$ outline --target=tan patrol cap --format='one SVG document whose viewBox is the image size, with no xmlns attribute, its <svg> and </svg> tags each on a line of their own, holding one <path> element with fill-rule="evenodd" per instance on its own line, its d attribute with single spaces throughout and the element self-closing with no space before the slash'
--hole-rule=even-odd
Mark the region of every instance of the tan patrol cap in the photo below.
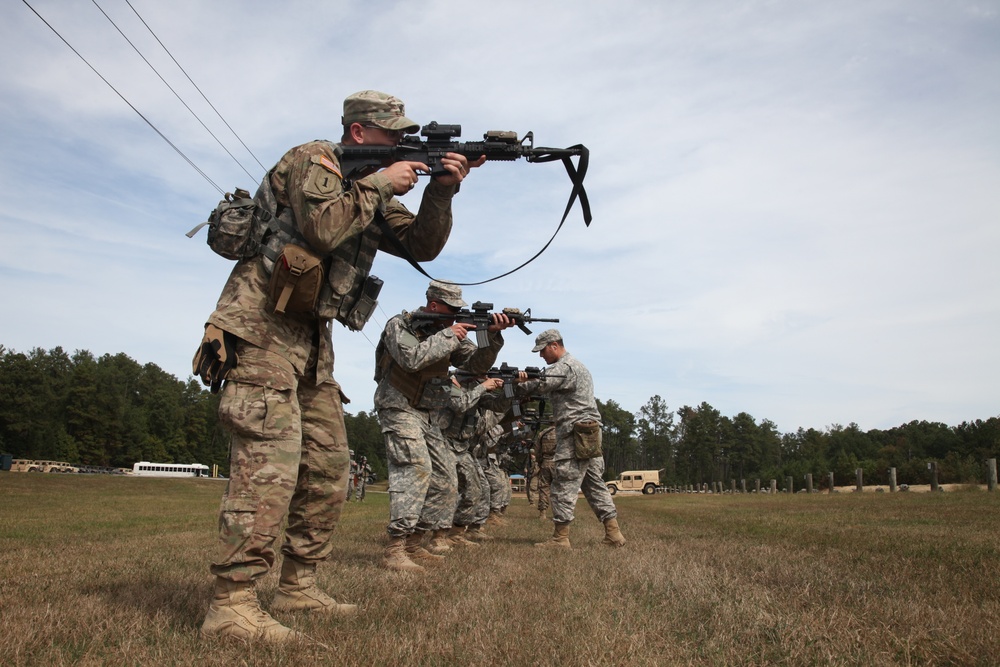
<svg viewBox="0 0 1000 667">
<path fill-rule="evenodd" d="M 432 280 L 426 292 L 426 297 L 428 301 L 437 301 L 448 305 L 454 308 L 463 308 L 468 305 L 462 298 L 462 292 L 461 287 L 455 284 L 436 280 Z"/>
<path fill-rule="evenodd" d="M 419 124 L 405 116 L 404 105 L 401 100 L 386 93 L 370 90 L 365 90 L 353 94 L 347 97 L 344 102 L 344 112 L 342 118 L 342 124 L 346 127 L 353 123 L 368 123 L 387 130 L 402 131 L 406 133 L 416 133 L 419 129 Z"/>
<path fill-rule="evenodd" d="M 548 329 L 538 335 L 535 340 L 535 345 L 532 349 L 532 352 L 540 352 L 548 343 L 561 341 L 562 337 L 560 333 L 557 329 Z"/>
</svg>

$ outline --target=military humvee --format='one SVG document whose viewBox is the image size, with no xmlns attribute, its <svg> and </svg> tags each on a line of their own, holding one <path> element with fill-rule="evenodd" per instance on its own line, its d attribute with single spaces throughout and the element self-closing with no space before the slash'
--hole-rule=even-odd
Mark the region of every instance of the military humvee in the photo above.
<svg viewBox="0 0 1000 667">
<path fill-rule="evenodd" d="M 644 494 L 654 494 L 659 486 L 659 474 L 664 470 L 635 470 L 622 472 L 619 479 L 606 482 L 609 492 L 613 495 L 620 491 L 640 491 Z"/>
</svg>

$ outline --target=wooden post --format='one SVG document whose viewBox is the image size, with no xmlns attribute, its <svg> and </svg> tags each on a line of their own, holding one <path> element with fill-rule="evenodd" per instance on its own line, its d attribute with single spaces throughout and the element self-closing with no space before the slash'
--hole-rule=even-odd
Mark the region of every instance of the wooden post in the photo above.
<svg viewBox="0 0 1000 667">
<path fill-rule="evenodd" d="M 794 488 L 793 480 L 792 476 L 786 476 L 786 486 L 788 494 L 794 493 Z"/>
<path fill-rule="evenodd" d="M 889 477 L 890 493 L 897 492 L 897 487 L 896 468 L 892 466 L 889 470 Z"/>
<path fill-rule="evenodd" d="M 863 492 L 863 469 L 858 467 L 855 471 L 856 475 L 856 492 Z"/>
<path fill-rule="evenodd" d="M 834 474 L 832 471 L 828 473 L 828 479 L 829 493 L 835 493 L 834 478 Z"/>
<path fill-rule="evenodd" d="M 731 493 L 735 494 L 736 492 L 736 480 L 731 478 L 730 483 L 730 489 Z"/>
<path fill-rule="evenodd" d="M 931 484 L 930 482 L 931 491 L 935 492 L 939 491 L 938 476 L 938 467 L 936 461 L 932 461 L 928 463 L 928 468 L 931 473 Z"/>
<path fill-rule="evenodd" d="M 771 479 L 770 482 L 770 491 L 773 495 L 777 492 L 776 483 L 776 479 Z"/>
<path fill-rule="evenodd" d="M 813 478 L 811 473 L 807 473 L 805 476 L 806 485 L 807 493 L 813 493 Z"/>
<path fill-rule="evenodd" d="M 997 486 L 997 464 L 995 458 L 987 459 L 988 475 L 988 491 L 992 492 L 996 490 Z"/>
<path fill-rule="evenodd" d="M 760 493 L 760 479 L 756 477 L 755 482 L 755 491 L 756 493 Z"/>
<path fill-rule="evenodd" d="M 741 479 L 741 493 L 746 494 L 747 492 L 746 480 L 745 479 Z"/>
</svg>

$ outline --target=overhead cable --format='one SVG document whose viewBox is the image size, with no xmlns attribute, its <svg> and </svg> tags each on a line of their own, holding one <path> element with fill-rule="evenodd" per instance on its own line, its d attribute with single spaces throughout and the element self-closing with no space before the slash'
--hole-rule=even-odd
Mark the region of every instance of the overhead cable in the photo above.
<svg viewBox="0 0 1000 667">
<path fill-rule="evenodd" d="M 194 169 L 223 196 L 226 192 L 221 188 L 181 150 L 172 142 L 121 93 L 42 16 L 38 12 L 27 0 L 21 1 L 69 48 L 110 88 L 152 129 Z"/>
</svg>

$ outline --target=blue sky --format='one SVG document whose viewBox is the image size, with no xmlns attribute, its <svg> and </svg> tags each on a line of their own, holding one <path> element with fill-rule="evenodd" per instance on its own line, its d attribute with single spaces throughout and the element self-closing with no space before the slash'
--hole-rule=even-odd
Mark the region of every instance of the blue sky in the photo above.
<svg viewBox="0 0 1000 667">
<path fill-rule="evenodd" d="M 466 141 L 492 129 L 534 131 L 537 146 L 584 144 L 592 150 L 587 185 L 595 217 L 586 229 L 577 208 L 543 257 L 509 278 L 465 290 L 468 297 L 558 318 L 568 348 L 592 368 L 598 395 L 635 412 L 656 394 L 672 409 L 705 401 L 729 416 L 742 411 L 774 421 L 782 431 L 854 422 L 869 430 L 921 419 L 951 423 L 1000 415 L 1000 294 L 1000 10 L 995 3 L 953 2 L 505 2 L 214 2 L 130 0 L 136 10 L 267 168 L 289 147 L 317 138 L 337 139 L 342 99 L 356 90 L 375 88 L 400 96 L 415 120 L 461 123 Z M 0 254 L 0 345 L 24 352 L 36 347 L 125 354 L 186 379 L 194 346 L 232 265 L 185 234 L 213 208 L 220 195 L 20 1 L 0 8 L 0 98 L 3 199 L 0 218 L 6 252 Z M 232 160 L 145 64 L 92 1 L 28 1 L 145 116 L 223 189 L 254 188 L 263 172 L 166 55 L 124 0 L 97 2 L 245 167 Z M 435 276 L 468 283 L 502 273 L 530 257 L 554 231 L 571 188 L 561 165 L 489 164 L 474 173 L 455 200 L 456 225 L 445 252 L 426 268 Z M 381 257 L 374 270 L 386 282 L 376 319 L 359 335 L 335 325 L 336 375 L 357 410 L 371 410 L 374 343 L 387 316 L 420 305 L 427 280 L 397 258 Z M 514 329 L 500 360 L 519 366 L 540 364 L 529 337 Z M 415 210 L 420 189 L 402 199 Z"/>
</svg>

